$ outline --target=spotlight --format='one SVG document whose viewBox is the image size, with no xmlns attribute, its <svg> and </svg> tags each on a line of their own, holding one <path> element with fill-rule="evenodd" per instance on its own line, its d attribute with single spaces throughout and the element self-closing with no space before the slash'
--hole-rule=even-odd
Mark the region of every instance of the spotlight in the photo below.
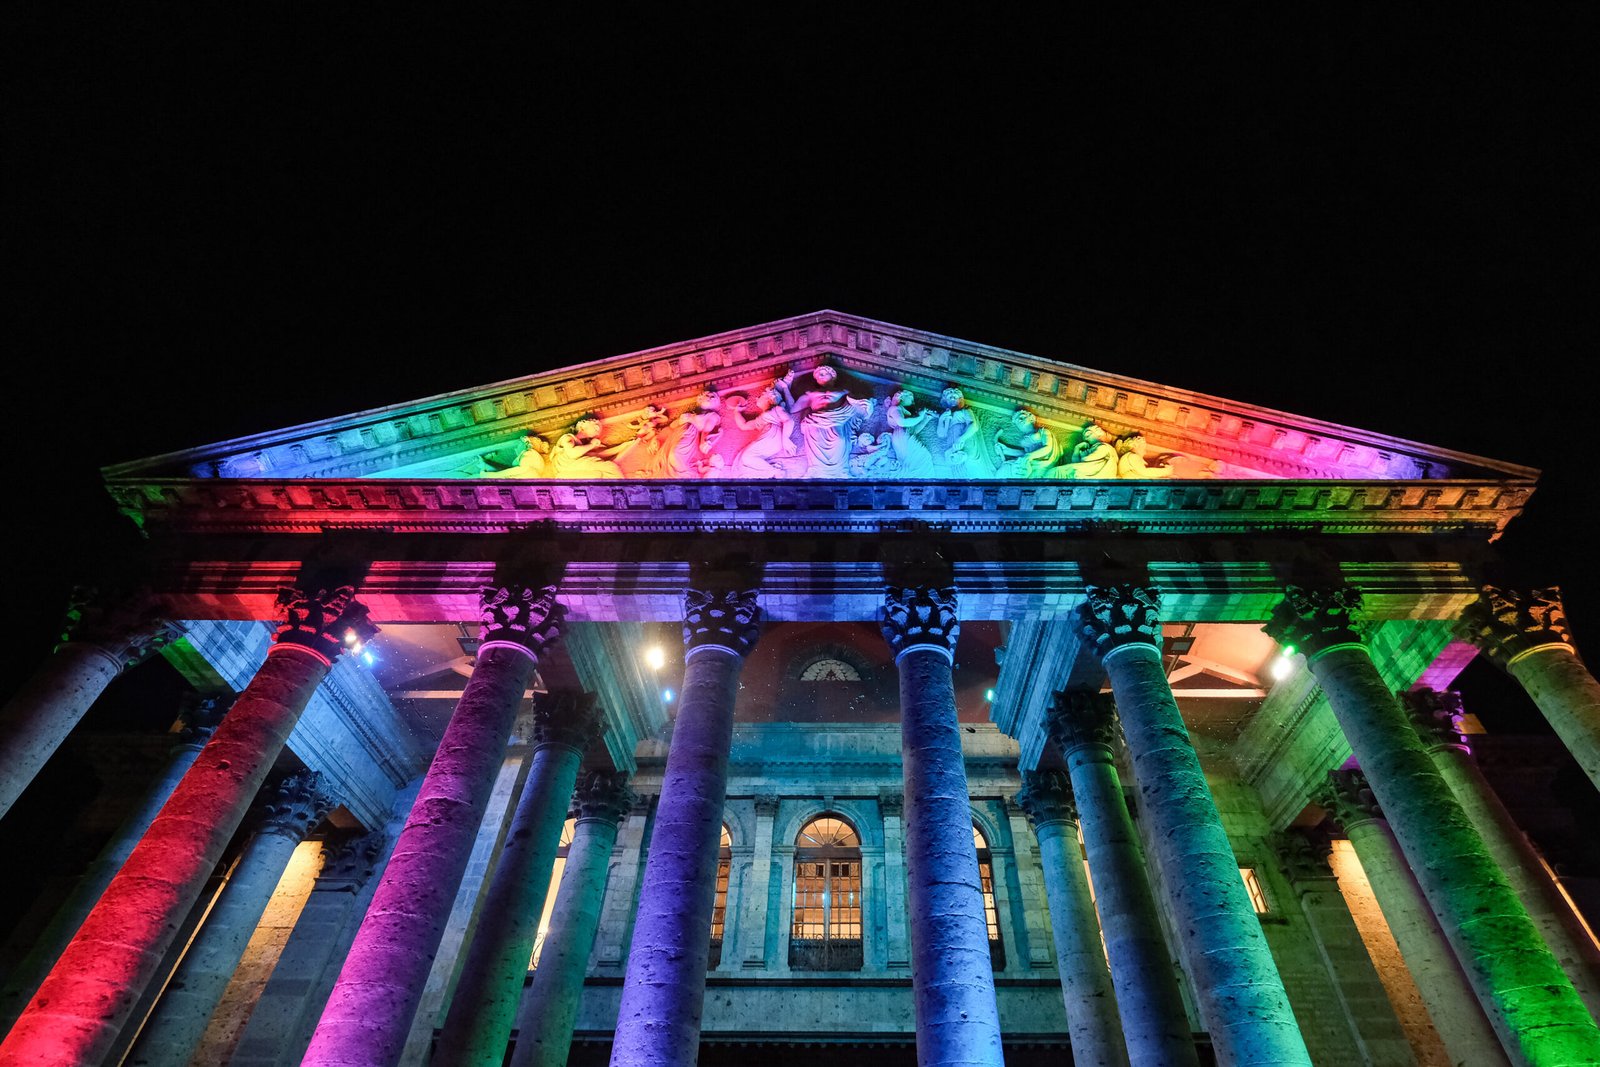
<svg viewBox="0 0 1600 1067">
<path fill-rule="evenodd" d="M 671 688 L 662 690 L 661 700 L 665 704 L 671 704 L 676 696 Z"/>
<path fill-rule="evenodd" d="M 1281 655 L 1272 661 L 1269 667 L 1269 673 L 1274 680 L 1281 681 L 1293 673 L 1294 665 L 1289 657 Z"/>
<path fill-rule="evenodd" d="M 653 670 L 660 670 L 665 664 L 666 659 L 664 651 L 660 646 L 652 646 L 645 651 L 645 659 L 648 666 Z"/>
<path fill-rule="evenodd" d="M 984 698 L 986 702 L 992 703 L 995 699 L 995 690 L 992 688 L 988 688 L 985 692 Z"/>
</svg>

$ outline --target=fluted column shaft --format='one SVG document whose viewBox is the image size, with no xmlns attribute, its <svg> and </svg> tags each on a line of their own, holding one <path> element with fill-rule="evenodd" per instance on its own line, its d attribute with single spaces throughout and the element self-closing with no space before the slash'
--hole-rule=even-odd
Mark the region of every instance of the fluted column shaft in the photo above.
<svg viewBox="0 0 1600 1067">
<path fill-rule="evenodd" d="M 1424 690 L 1399 694 L 1435 764 L 1479 832 L 1489 850 L 1593 1017 L 1600 1018 L 1600 953 L 1565 897 L 1561 894 L 1541 858 L 1482 773 L 1459 726 L 1461 707 L 1459 694 Z"/>
<path fill-rule="evenodd" d="M 1001 1064 L 1001 1038 L 979 871 L 973 841 L 973 821 L 954 695 L 952 664 L 959 624 L 953 588 L 889 588 L 883 615 L 883 631 L 896 658 L 900 684 L 908 903 L 919 1064 L 928 1067 L 961 1064 Z"/>
<path fill-rule="evenodd" d="M 0 817 L 4 816 L 112 680 L 169 640 L 176 631 L 159 617 L 159 606 L 148 597 L 135 597 L 125 601 L 74 602 L 67 614 L 73 638 L 60 645 L 0 711 Z"/>
<path fill-rule="evenodd" d="M 183 1067 L 190 1062 L 262 916 L 298 845 L 333 806 L 333 798 L 322 790 L 319 773 L 291 776 L 275 791 L 264 814 L 263 823 L 245 847 L 216 903 L 210 910 L 136 1040 L 126 1063 L 139 1067 Z"/>
<path fill-rule="evenodd" d="M 531 766 L 481 908 L 432 1062 L 443 1067 L 496 1063 L 504 1056 L 518 1009 L 562 831 L 585 747 L 594 735 L 597 724 L 592 694 L 571 691 L 546 693 L 536 701 L 534 720 L 535 742 Z"/>
<path fill-rule="evenodd" d="M 563 1067 L 567 1063 L 588 964 L 596 935 L 606 888 L 608 869 L 621 818 L 635 800 L 622 773 L 596 773 L 586 776 L 574 796 L 575 829 L 551 918 L 551 925 L 531 985 L 524 996 L 517 1022 L 518 1039 L 511 1067 Z"/>
<path fill-rule="evenodd" d="M 515 717 L 535 672 L 539 651 L 556 640 L 564 612 L 555 599 L 555 589 L 506 586 L 485 590 L 482 600 L 485 624 L 475 666 L 448 725 L 323 1012 L 303 1062 L 318 1067 L 394 1064 L 400 1057 L 480 825 Z"/>
<path fill-rule="evenodd" d="M 1516 589 L 1486 585 L 1478 601 L 1462 615 L 1463 634 L 1481 647 L 1489 658 L 1519 681 L 1596 788 L 1600 788 L 1600 684 L 1575 653 L 1558 588 Z"/>
<path fill-rule="evenodd" d="M 611 1057 L 612 1067 L 689 1067 L 697 1061 L 720 841 L 735 702 L 743 659 L 756 642 L 759 615 L 754 592 L 714 593 L 691 589 L 686 596 L 686 664 L 679 709 L 672 733 L 638 906 Z"/>
<path fill-rule="evenodd" d="M 1201 1013 L 1221 1064 L 1310 1064 L 1310 1059 L 1264 935 L 1239 874 L 1238 865 L 1189 734 L 1166 679 L 1158 644 L 1160 637 L 1159 599 L 1154 590 L 1135 586 L 1089 587 L 1082 619 L 1109 676 L 1153 845 L 1159 856 L 1170 914 L 1185 943 Z"/>
<path fill-rule="evenodd" d="M 214 729 L 214 722 L 209 721 L 185 731 L 185 736 L 171 751 L 170 756 L 138 807 L 131 812 L 66 897 L 45 928 L 5 982 L 0 995 L 0 1033 L 7 1032 L 83 922 L 200 753 Z"/>
<path fill-rule="evenodd" d="M 1453 1063 L 1467 1067 L 1503 1067 L 1508 1061 L 1444 933 L 1424 897 L 1391 830 L 1367 789 L 1366 777 L 1358 770 L 1330 772 L 1332 789 L 1324 799 L 1343 828 L 1438 1035 Z"/>
<path fill-rule="evenodd" d="M 1124 1047 L 1124 1029 L 1101 941 L 1101 930 L 1084 868 L 1084 856 L 1078 840 L 1078 813 L 1071 803 L 1071 789 L 1061 772 L 1031 772 L 1024 774 L 1024 788 L 1017 798 L 1032 824 L 1039 849 L 1074 1063 L 1083 1067 L 1122 1067 L 1130 1062 Z"/>
<path fill-rule="evenodd" d="M 1557 962 L 1378 671 L 1360 637 L 1364 627 L 1359 594 L 1350 589 L 1309 590 L 1291 587 L 1268 627 L 1273 636 L 1307 651 L 1309 662 L 1432 909 L 1445 932 L 1512 1062 L 1545 1065 L 1600 1062 L 1600 1032 Z"/>
<path fill-rule="evenodd" d="M 1096 893 L 1096 899 L 1129 1058 L 1135 1066 L 1197 1064 L 1197 1052 L 1169 949 L 1164 938 L 1146 859 L 1126 803 L 1110 744 L 1115 729 L 1109 701 L 1092 692 L 1068 691 L 1059 694 L 1048 715 L 1049 729 L 1065 756 Z"/>
<path fill-rule="evenodd" d="M 345 586 L 331 595 L 284 594 L 287 619 L 266 659 L 84 923 L 0 1048 L 0 1063 L 96 1066 L 110 1049 L 136 1001 L 159 968 L 172 939 L 193 906 L 310 699 L 343 645 L 346 630 L 371 633 L 362 607 L 353 600 L 353 590 Z"/>
</svg>

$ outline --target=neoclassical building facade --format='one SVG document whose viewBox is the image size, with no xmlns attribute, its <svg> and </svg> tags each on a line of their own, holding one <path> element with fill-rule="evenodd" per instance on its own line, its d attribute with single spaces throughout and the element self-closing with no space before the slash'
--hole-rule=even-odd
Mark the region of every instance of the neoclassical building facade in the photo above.
<svg viewBox="0 0 1600 1067">
<path fill-rule="evenodd" d="M 1450 684 L 1480 654 L 1523 685 L 1592 789 L 1600 785 L 1600 688 L 1574 651 L 1556 591 L 1498 583 L 1494 541 L 1528 501 L 1536 470 L 831 311 L 108 468 L 106 489 L 146 537 L 139 565 L 72 604 L 70 633 L 0 716 L 0 813 L 11 810 L 118 676 L 160 667 L 185 686 L 94 858 L 8 942 L 0 1064 L 659 1064 L 789 1062 L 964 1064 L 1592 1064 L 1600 1061 L 1600 947 L 1569 890 L 1511 816 L 1477 761 L 1484 735 Z"/>
</svg>

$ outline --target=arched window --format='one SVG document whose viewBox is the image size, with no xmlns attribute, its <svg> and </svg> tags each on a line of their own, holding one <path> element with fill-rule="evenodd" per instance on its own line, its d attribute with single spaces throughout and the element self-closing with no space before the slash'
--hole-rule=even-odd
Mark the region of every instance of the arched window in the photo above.
<svg viewBox="0 0 1600 1067">
<path fill-rule="evenodd" d="M 731 834 L 726 824 L 722 826 L 716 878 L 716 887 L 711 928 L 710 953 L 708 959 L 708 969 L 719 967 L 724 934 L 727 896 L 731 872 Z"/>
<path fill-rule="evenodd" d="M 537 931 L 529 967 L 530 971 L 536 968 L 541 952 L 549 931 L 552 912 L 575 831 L 575 820 L 569 817 L 563 826 L 547 892 Z"/>
<path fill-rule="evenodd" d="M 789 957 L 790 968 L 812 970 L 859 970 L 863 967 L 862 916 L 862 866 L 859 836 L 850 825 L 837 816 L 827 815 L 814 819 L 802 829 L 796 841 L 793 911 Z"/>
<path fill-rule="evenodd" d="M 993 970 L 999 971 L 1005 968 L 1005 956 L 1000 934 L 994 887 L 994 872 L 992 856 L 987 842 L 978 826 L 974 822 L 973 835 L 978 861 L 988 939 Z"/>
</svg>

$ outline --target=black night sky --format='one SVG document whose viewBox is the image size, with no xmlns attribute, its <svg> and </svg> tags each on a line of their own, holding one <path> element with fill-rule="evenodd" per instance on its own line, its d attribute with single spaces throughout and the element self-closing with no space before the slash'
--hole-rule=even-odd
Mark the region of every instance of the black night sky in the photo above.
<svg viewBox="0 0 1600 1067">
<path fill-rule="evenodd" d="M 1543 487 L 1504 545 L 1536 580 L 1563 583 L 1578 636 L 1600 655 L 1600 583 L 1589 560 L 1595 219 L 1593 27 L 1581 5 L 1521 9 L 1497 23 L 1403 3 L 1316 20 L 1259 6 L 1210 11 L 1152 8 L 1120 22 L 1040 26 L 1005 20 L 898 23 L 643 23 L 619 10 L 586 26 L 495 22 L 480 14 L 259 8 L 247 23 L 207 21 L 160 8 L 50 5 L 10 13 L 6 137 L 6 482 L 11 546 L 5 686 L 47 652 L 76 563 L 133 536 L 96 488 L 98 466 L 828 307 L 1545 468 Z"/>
</svg>

